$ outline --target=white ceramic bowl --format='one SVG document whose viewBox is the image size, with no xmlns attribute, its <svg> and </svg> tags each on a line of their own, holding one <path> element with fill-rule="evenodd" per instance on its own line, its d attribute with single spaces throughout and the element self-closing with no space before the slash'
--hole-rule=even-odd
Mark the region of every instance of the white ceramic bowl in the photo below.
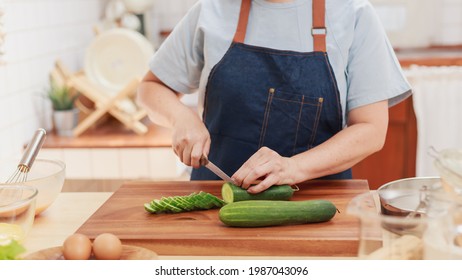
<svg viewBox="0 0 462 280">
<path fill-rule="evenodd" d="M 35 214 L 38 215 L 50 206 L 61 192 L 65 179 L 65 163 L 58 160 L 36 159 L 33 164 L 25 182 L 24 185 L 35 187 L 38 191 Z M 0 182 L 5 182 L 9 177 L 12 174 L 16 171 L 19 160 L 11 160 L 0 163 Z"/>
</svg>

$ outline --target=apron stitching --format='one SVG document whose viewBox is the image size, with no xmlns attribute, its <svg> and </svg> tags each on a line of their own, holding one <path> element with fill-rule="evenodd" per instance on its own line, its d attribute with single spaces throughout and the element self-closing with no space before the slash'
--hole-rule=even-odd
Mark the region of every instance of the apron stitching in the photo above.
<svg viewBox="0 0 462 280">
<path fill-rule="evenodd" d="M 300 101 L 284 99 L 282 98 L 278 98 L 274 97 L 273 99 L 282 101 L 286 102 L 290 102 L 300 104 L 304 104 L 309 105 L 318 106 L 319 102 L 318 103 L 306 102 L 304 100 Z M 301 95 L 301 96 L 303 100 L 305 96 L 303 95 Z"/>
<path fill-rule="evenodd" d="M 303 108 L 304 100 L 304 96 L 302 96 L 302 102 L 300 103 L 300 107 L 299 114 L 298 118 L 296 131 L 294 145 L 292 154 L 294 156 L 297 145 L 298 135 L 300 123 Z"/>
<path fill-rule="evenodd" d="M 312 146 L 314 141 L 315 141 L 317 130 L 319 123 L 319 121 L 322 109 L 323 102 L 319 102 L 317 108 L 318 106 L 318 109 L 316 113 L 316 117 L 314 122 L 312 136 L 310 145 Z"/>
<path fill-rule="evenodd" d="M 274 91 L 272 92 L 270 91 L 268 95 L 267 102 L 265 110 L 264 117 L 262 125 L 261 136 L 260 134 L 259 148 L 261 148 L 263 144 L 264 139 L 266 134 L 267 125 L 268 125 L 270 109 L 272 101 L 274 95 Z"/>
</svg>

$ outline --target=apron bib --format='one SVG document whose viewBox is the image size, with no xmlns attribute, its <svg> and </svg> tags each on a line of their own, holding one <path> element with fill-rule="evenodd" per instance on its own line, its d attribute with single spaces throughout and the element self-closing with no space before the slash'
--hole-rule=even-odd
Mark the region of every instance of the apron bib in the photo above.
<svg viewBox="0 0 462 280">
<path fill-rule="evenodd" d="M 342 115 L 338 89 L 332 68 L 329 62 L 326 50 L 324 21 L 325 9 L 325 0 L 313 0 L 313 26 L 314 52 L 301 52 L 278 50 L 244 44 L 245 36 L 250 9 L 251 0 L 242 0 L 240 16 L 237 30 L 232 45 L 218 64 L 211 71 L 206 89 L 203 119 L 211 135 L 211 146 L 208 158 L 230 176 L 261 147 L 265 146 L 277 152 L 282 156 L 289 157 L 303 152 L 324 142 L 342 129 Z M 191 180 L 221 180 L 217 176 L 204 167 L 192 171 Z M 351 169 L 340 173 L 324 177 L 322 179 L 351 179 Z"/>
</svg>

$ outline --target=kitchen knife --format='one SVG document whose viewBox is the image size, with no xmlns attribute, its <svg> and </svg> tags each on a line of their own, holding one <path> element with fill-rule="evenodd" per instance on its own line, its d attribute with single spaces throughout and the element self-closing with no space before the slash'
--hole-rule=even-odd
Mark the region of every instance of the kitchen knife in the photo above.
<svg viewBox="0 0 462 280">
<path fill-rule="evenodd" d="M 227 182 L 230 182 L 234 184 L 236 183 L 224 172 L 221 169 L 211 162 L 210 162 L 206 156 L 204 156 L 200 159 L 200 163 L 203 167 L 204 166 L 216 175 L 223 180 Z"/>
</svg>

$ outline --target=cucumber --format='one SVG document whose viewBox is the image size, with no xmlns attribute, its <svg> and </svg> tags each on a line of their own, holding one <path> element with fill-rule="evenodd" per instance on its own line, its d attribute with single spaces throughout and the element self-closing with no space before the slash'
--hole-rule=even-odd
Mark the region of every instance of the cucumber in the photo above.
<svg viewBox="0 0 462 280">
<path fill-rule="evenodd" d="M 156 214 L 163 213 L 178 213 L 188 211 L 201 210 L 205 210 L 215 208 L 219 208 L 226 204 L 225 202 L 212 194 L 200 191 L 202 192 L 196 193 L 192 193 L 186 196 L 179 196 L 163 197 L 159 200 L 160 199 L 155 199 L 148 203 L 144 203 L 144 208 L 147 212 Z"/>
<path fill-rule="evenodd" d="M 145 210 L 148 212 L 152 213 L 156 211 L 151 205 L 150 203 L 145 203 L 144 206 Z"/>
<path fill-rule="evenodd" d="M 294 190 L 291 186 L 287 185 L 277 185 L 273 186 L 262 192 L 257 194 L 250 194 L 245 189 L 228 182 L 223 184 L 221 192 L 223 200 L 227 203 L 231 203 L 239 201 L 252 200 L 290 200 L 294 192 Z"/>
<path fill-rule="evenodd" d="M 219 219 L 226 225 L 234 227 L 256 227 L 275 226 L 297 224 L 316 223 L 325 222 L 331 219 L 335 216 L 337 209 L 331 201 L 324 200 L 291 201 L 247 200 L 228 204 L 221 208 L 219 212 Z"/>
</svg>

